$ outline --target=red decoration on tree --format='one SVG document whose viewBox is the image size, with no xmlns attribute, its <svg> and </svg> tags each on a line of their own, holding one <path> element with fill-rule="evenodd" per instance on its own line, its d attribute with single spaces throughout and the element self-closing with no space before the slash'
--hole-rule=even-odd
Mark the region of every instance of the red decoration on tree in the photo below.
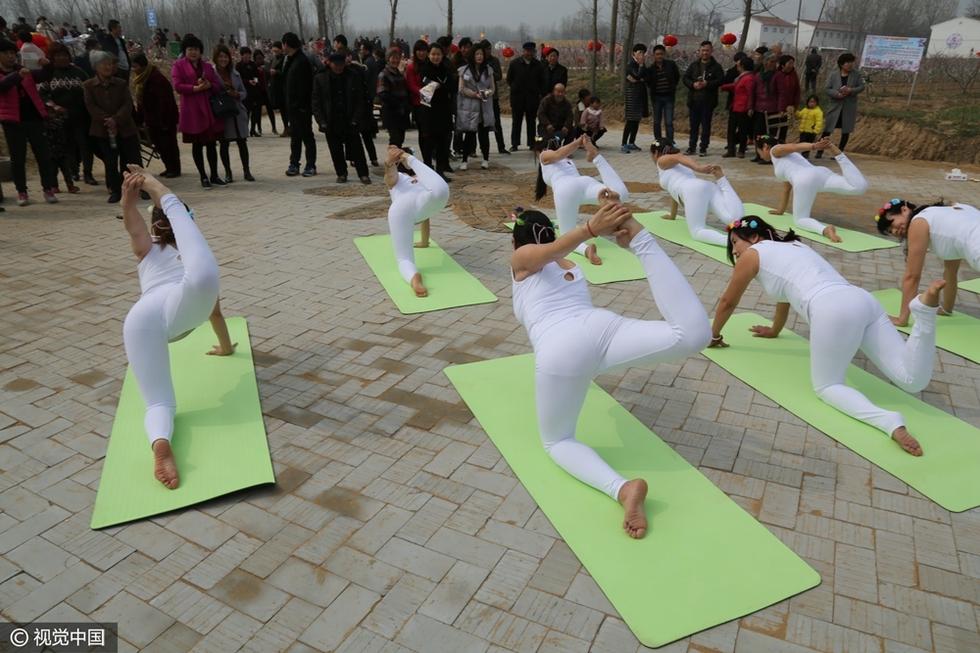
<svg viewBox="0 0 980 653">
<path fill-rule="evenodd" d="M 513 48 L 509 46 L 505 46 L 501 52 L 502 56 L 506 59 L 512 58 L 516 54 Z"/>
<path fill-rule="evenodd" d="M 737 36 L 733 33 L 728 32 L 722 35 L 720 38 L 721 43 L 726 46 L 730 46 L 735 44 L 738 40 Z"/>
<path fill-rule="evenodd" d="M 551 48 L 553 47 L 547 45 L 543 45 L 542 48 L 542 55 L 546 57 L 554 48 Z"/>
<path fill-rule="evenodd" d="M 673 47 L 678 44 L 678 40 L 676 36 L 669 34 L 664 37 L 663 42 L 664 46 L 668 47 Z"/>
<path fill-rule="evenodd" d="M 604 46 L 601 41 L 597 42 L 590 39 L 587 43 L 587 50 L 590 52 L 600 52 Z"/>
<path fill-rule="evenodd" d="M 455 44 L 451 44 L 450 49 L 451 54 L 456 54 L 459 50 L 458 46 Z"/>
</svg>

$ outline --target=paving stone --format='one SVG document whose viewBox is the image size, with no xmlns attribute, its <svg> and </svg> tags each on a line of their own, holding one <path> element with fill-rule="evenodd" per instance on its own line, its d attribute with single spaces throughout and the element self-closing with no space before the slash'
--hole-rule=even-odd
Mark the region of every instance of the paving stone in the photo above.
<svg viewBox="0 0 980 653">
<path fill-rule="evenodd" d="M 368 554 L 374 554 L 393 536 L 399 531 L 412 516 L 412 512 L 388 505 L 384 507 L 376 514 L 348 540 L 348 546 Z"/>
<path fill-rule="evenodd" d="M 795 527 L 800 496 L 800 490 L 773 483 L 768 483 L 762 498 L 762 506 L 759 516 L 760 521 L 776 524 L 788 528 Z"/>
<path fill-rule="evenodd" d="M 168 529 L 189 540 L 207 549 L 214 550 L 235 534 L 235 529 L 197 510 L 191 510 L 181 514 L 166 525 Z"/>
<path fill-rule="evenodd" d="M 834 584 L 836 593 L 874 603 L 878 603 L 878 596 L 877 585 L 875 581 L 876 571 L 876 559 L 874 551 L 841 543 L 836 545 L 836 564 Z"/>
<path fill-rule="evenodd" d="M 32 621 L 45 612 L 62 601 L 99 575 L 98 571 L 85 563 L 79 562 L 66 569 L 12 603 L 2 608 L 5 615 L 13 621 L 24 622 Z"/>
<path fill-rule="evenodd" d="M 183 578 L 203 589 L 211 589 L 237 567 L 261 545 L 260 541 L 249 537 L 241 533 L 237 533 L 232 538 L 228 540 L 186 574 Z"/>
<path fill-rule="evenodd" d="M 601 613 L 564 599 L 529 588 L 526 588 L 510 612 L 514 614 L 583 639 L 593 639 L 605 617 Z"/>
<path fill-rule="evenodd" d="M 210 590 L 209 594 L 217 598 L 226 604 L 238 610 L 261 622 L 269 620 L 288 600 L 289 596 L 263 580 L 242 570 L 234 570 L 226 576 Z"/>
<path fill-rule="evenodd" d="M 484 603 L 506 610 L 512 607 L 535 572 L 539 563 L 538 559 L 516 551 L 507 551 L 476 594 L 475 598 Z"/>
<path fill-rule="evenodd" d="M 300 641 L 321 650 L 327 651 L 336 649 L 382 597 L 378 594 L 354 584 L 350 584 L 341 594 L 299 637 Z"/>
<path fill-rule="evenodd" d="M 145 646 L 156 639 L 174 623 L 174 619 L 168 615 L 125 592 L 119 592 L 108 603 L 92 614 L 93 619 L 102 622 L 118 622 L 118 634 L 129 642 L 141 647 Z"/>
<path fill-rule="evenodd" d="M 207 634 L 227 617 L 233 610 L 222 603 L 187 584 L 180 581 L 170 586 L 153 599 L 150 604 L 203 635 Z"/>
<path fill-rule="evenodd" d="M 417 574 L 435 582 L 439 582 L 453 565 L 455 561 L 448 556 L 424 548 L 406 540 L 394 537 L 378 551 L 377 557 L 381 560 L 407 571 Z"/>
<path fill-rule="evenodd" d="M 296 558 L 290 558 L 268 577 L 267 582 L 271 585 L 300 598 L 316 606 L 326 607 L 349 585 L 347 580 L 329 572 L 322 567 L 315 566 Z"/>
<path fill-rule="evenodd" d="M 433 642 L 438 642 L 448 650 L 460 653 L 482 653 L 488 650 L 489 643 L 459 630 L 454 629 L 424 615 L 415 615 L 409 621 L 395 640 L 414 651 L 420 652 L 430 650 Z"/>
<path fill-rule="evenodd" d="M 363 627 L 391 640 L 417 611 L 436 586 L 433 582 L 413 574 L 404 574 L 390 591 L 385 594 L 381 601 L 377 603 L 362 623 Z"/>
<path fill-rule="evenodd" d="M 410 569 L 411 565 L 399 567 L 376 558 L 347 547 L 340 547 L 324 564 L 325 568 L 338 576 L 345 578 L 382 594 L 390 590 L 402 575 L 404 569 Z"/>
<path fill-rule="evenodd" d="M 78 562 L 77 558 L 38 536 L 31 539 L 5 554 L 6 558 L 31 575 L 42 582 L 47 582 Z"/>
<path fill-rule="evenodd" d="M 463 561 L 458 561 L 428 596 L 420 606 L 418 612 L 447 624 L 453 623 L 489 574 L 489 570 Z"/>
<path fill-rule="evenodd" d="M 547 628 L 488 605 L 471 601 L 466 606 L 455 625 L 460 629 L 482 639 L 485 639 L 507 651 L 517 651 L 532 652 L 538 650 L 547 632 Z"/>
</svg>

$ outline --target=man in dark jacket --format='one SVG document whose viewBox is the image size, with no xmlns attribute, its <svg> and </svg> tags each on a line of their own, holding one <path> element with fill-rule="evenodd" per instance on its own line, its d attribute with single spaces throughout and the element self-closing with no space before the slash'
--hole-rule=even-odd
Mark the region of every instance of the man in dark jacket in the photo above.
<svg viewBox="0 0 980 653">
<path fill-rule="evenodd" d="M 565 97 L 566 91 L 565 86 L 561 84 L 556 84 L 551 93 L 542 99 L 537 112 L 538 128 L 539 135 L 546 140 L 556 137 L 561 138 L 563 144 L 569 143 L 573 137 L 573 110 L 572 106 Z"/>
<path fill-rule="evenodd" d="M 666 47 L 658 43 L 653 49 L 653 61 L 647 70 L 646 78 L 652 102 L 653 112 L 653 129 L 655 138 L 659 142 L 663 142 L 663 124 L 666 124 L 666 142 L 674 144 L 674 112 L 676 89 L 680 79 L 680 73 L 677 65 L 673 60 L 666 58 Z"/>
<path fill-rule="evenodd" d="M 312 95 L 313 67 L 302 48 L 302 44 L 296 33 L 285 33 L 282 39 L 283 50 L 285 55 L 283 70 L 284 83 L 282 108 L 284 115 L 288 114 L 289 120 L 291 153 L 287 176 L 295 176 L 300 174 L 299 165 L 301 155 L 305 145 L 306 164 L 301 175 L 308 177 L 316 175 L 316 143 L 312 128 Z"/>
<path fill-rule="evenodd" d="M 312 107 L 320 131 L 325 133 L 338 183 L 346 183 L 348 171 L 347 160 L 351 160 L 363 184 L 370 184 L 371 180 L 360 136 L 363 127 L 371 118 L 367 105 L 364 81 L 362 74 L 348 66 L 344 54 L 336 52 L 329 55 L 329 67 L 315 76 L 313 84 Z"/>
<path fill-rule="evenodd" d="M 541 61 L 535 58 L 536 43 L 528 42 L 523 45 L 522 57 L 515 59 L 508 67 L 506 80 L 510 90 L 510 99 L 512 114 L 511 152 L 519 150 L 522 121 L 526 121 L 526 131 L 528 146 L 533 148 L 535 132 L 535 117 L 542 97 L 547 91 L 545 86 L 546 82 L 545 68 Z"/>
<path fill-rule="evenodd" d="M 805 69 L 804 73 L 805 81 L 805 91 L 808 93 L 816 93 L 817 78 L 822 65 L 822 58 L 817 49 L 812 47 L 810 52 L 807 56 L 804 63 Z"/>
<path fill-rule="evenodd" d="M 545 89 L 549 92 L 554 89 L 556 84 L 561 84 L 567 88 L 568 82 L 568 72 L 566 67 L 559 63 L 559 51 L 554 48 L 550 48 L 547 53 L 546 58 L 545 80 L 546 79 Z"/>
<path fill-rule="evenodd" d="M 111 19 L 108 23 L 107 27 L 108 31 L 100 35 L 99 39 L 102 49 L 113 54 L 117 59 L 117 71 L 116 75 L 128 82 L 130 74 L 130 63 L 126 41 L 122 36 L 122 30 L 120 22 L 115 19 Z"/>
<path fill-rule="evenodd" d="M 100 45 L 98 39 L 92 37 L 85 39 L 85 49 L 84 53 L 80 55 L 73 60 L 73 63 L 84 71 L 89 77 L 93 77 L 95 74 L 91 64 L 90 55 L 93 50 L 99 49 Z"/>
<path fill-rule="evenodd" d="M 688 66 L 683 78 L 684 85 L 688 88 L 688 105 L 690 116 L 690 133 L 689 146 L 685 154 L 693 156 L 700 134 L 700 143 L 699 156 L 706 156 L 710 141 L 711 123 L 714 110 L 718 103 L 718 94 L 724 75 L 724 69 L 712 56 L 713 48 L 711 41 L 702 41 L 699 51 L 699 59 Z"/>
<path fill-rule="evenodd" d="M 280 137 L 289 137 L 289 117 L 284 105 L 284 94 L 285 78 L 283 71 L 285 59 L 281 41 L 274 41 L 271 47 L 272 54 L 266 73 L 267 78 L 271 105 L 279 111 L 283 124 L 283 130 Z"/>
</svg>

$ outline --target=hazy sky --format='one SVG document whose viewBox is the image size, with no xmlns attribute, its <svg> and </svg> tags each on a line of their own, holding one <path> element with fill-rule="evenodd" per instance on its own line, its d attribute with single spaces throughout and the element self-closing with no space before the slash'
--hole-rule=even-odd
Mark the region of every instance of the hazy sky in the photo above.
<svg viewBox="0 0 980 653">
<path fill-rule="evenodd" d="M 454 0 L 454 23 L 460 25 L 488 25 L 509 24 L 516 25 L 523 22 L 533 27 L 547 27 L 557 23 L 562 16 L 573 14 L 586 4 L 591 8 L 591 2 L 586 3 L 579 0 Z M 445 21 L 446 0 L 400 0 L 397 22 L 403 25 L 441 23 Z M 389 14 L 388 0 L 351 0 L 349 7 L 349 22 L 355 28 L 365 29 L 371 27 L 379 28 L 387 25 Z M 799 0 L 784 0 L 774 9 L 774 13 L 790 21 L 795 21 Z M 815 19 L 820 10 L 821 0 L 803 0 L 803 18 Z M 961 13 L 970 0 L 960 0 Z M 739 11 L 733 8 L 725 19 L 735 16 Z M 606 5 L 608 13 L 609 0 L 600 0 L 600 7 Z M 738 0 L 729 0 L 732 6 L 739 4 Z"/>
</svg>

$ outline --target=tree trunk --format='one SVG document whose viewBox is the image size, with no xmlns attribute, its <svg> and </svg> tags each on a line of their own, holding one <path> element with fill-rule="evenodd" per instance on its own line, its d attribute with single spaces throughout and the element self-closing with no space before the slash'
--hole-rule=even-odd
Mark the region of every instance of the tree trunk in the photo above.
<svg viewBox="0 0 980 653">
<path fill-rule="evenodd" d="M 299 0 L 295 0 L 295 4 L 298 23 L 298 35 L 301 42 L 305 42 L 305 38 L 303 34 L 303 16 L 301 11 L 300 4 Z"/>
<path fill-rule="evenodd" d="M 399 0 L 389 0 L 390 10 L 389 39 L 389 43 L 393 43 L 395 38 L 395 29 L 398 1 Z"/>
<path fill-rule="evenodd" d="M 620 91 L 621 95 L 625 94 L 626 86 L 626 71 L 628 64 L 632 59 L 632 55 L 631 51 L 635 36 L 636 26 L 642 4 L 642 0 L 628 0 L 626 34 L 623 45 L 623 53 L 620 74 L 621 80 Z"/>
<path fill-rule="evenodd" d="M 318 36 L 322 37 L 326 37 L 332 32 L 328 29 L 327 18 L 328 13 L 327 0 L 314 0 L 317 18 L 317 24 Z"/>
<path fill-rule="evenodd" d="M 598 30 L 598 0 L 593 0 L 593 9 L 592 13 L 593 29 L 593 48 L 591 60 L 591 87 L 592 93 L 596 93 L 597 89 L 597 72 L 599 35 Z"/>
<path fill-rule="evenodd" d="M 248 38 L 254 41 L 256 37 L 254 25 L 253 17 L 251 9 L 251 0 L 245 0 L 245 6 L 247 18 L 248 30 Z M 243 43 L 242 46 L 248 45 L 247 43 Z"/>
<path fill-rule="evenodd" d="M 447 35 L 451 37 L 453 36 L 453 0 L 447 0 Z"/>
<path fill-rule="evenodd" d="M 615 49 L 617 34 L 619 7 L 619 0 L 612 0 L 610 29 L 609 48 L 608 70 L 615 71 Z"/>
<path fill-rule="evenodd" d="M 752 10 L 753 0 L 744 0 L 743 19 L 743 23 L 741 35 L 739 42 L 739 51 L 745 51 L 746 45 L 746 40 L 748 36 L 749 29 L 752 16 Z"/>
</svg>

